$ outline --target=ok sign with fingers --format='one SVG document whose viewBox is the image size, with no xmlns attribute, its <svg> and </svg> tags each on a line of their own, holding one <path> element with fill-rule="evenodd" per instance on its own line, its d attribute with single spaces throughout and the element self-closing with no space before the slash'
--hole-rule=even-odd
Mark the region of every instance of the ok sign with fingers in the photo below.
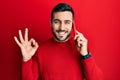
<svg viewBox="0 0 120 80">
<path fill-rule="evenodd" d="M 28 38 L 28 30 L 26 27 L 25 32 L 24 38 L 23 38 L 21 30 L 18 31 L 20 40 L 20 42 L 16 36 L 14 36 L 14 39 L 18 46 L 20 47 L 23 58 L 23 61 L 27 61 L 30 60 L 37 50 L 38 48 L 38 44 L 32 37 L 29 41 Z"/>
</svg>

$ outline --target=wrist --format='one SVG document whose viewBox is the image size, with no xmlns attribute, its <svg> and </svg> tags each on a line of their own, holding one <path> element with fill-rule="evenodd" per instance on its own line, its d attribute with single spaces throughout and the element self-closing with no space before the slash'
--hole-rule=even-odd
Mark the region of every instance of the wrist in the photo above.
<svg viewBox="0 0 120 80">
<path fill-rule="evenodd" d="M 81 51 L 80 53 L 83 57 L 84 56 L 88 54 L 88 51 L 86 49 L 85 51 Z"/>
<path fill-rule="evenodd" d="M 86 55 L 80 55 L 81 59 L 86 59 L 91 57 L 91 55 L 88 51 Z"/>
<path fill-rule="evenodd" d="M 32 58 L 30 57 L 23 57 L 22 61 L 23 59 L 23 62 L 26 62 L 30 60 Z"/>
</svg>

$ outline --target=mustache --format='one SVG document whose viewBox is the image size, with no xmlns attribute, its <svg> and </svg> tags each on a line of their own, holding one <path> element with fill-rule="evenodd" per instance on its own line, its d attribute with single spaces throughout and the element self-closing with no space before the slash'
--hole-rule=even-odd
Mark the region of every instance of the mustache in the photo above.
<svg viewBox="0 0 120 80">
<path fill-rule="evenodd" d="M 56 32 L 68 32 L 65 30 L 56 30 Z"/>
</svg>

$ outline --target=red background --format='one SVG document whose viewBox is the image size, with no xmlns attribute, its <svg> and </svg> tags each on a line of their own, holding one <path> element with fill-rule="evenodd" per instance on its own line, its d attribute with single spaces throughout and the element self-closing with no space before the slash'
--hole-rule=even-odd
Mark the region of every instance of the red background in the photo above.
<svg viewBox="0 0 120 80">
<path fill-rule="evenodd" d="M 119 30 L 120 24 L 120 5 L 119 7 L 120 1 L 118 0 L 0 0 L 0 80 L 21 80 L 21 55 L 19 47 L 18 47 L 13 39 L 14 35 L 18 36 L 18 29 L 22 29 L 24 31 L 25 27 L 29 27 L 29 38 L 34 37 L 39 43 L 40 44 L 45 40 L 49 38 L 52 35 L 50 25 L 50 14 L 52 7 L 56 4 L 60 2 L 65 2 L 71 5 L 73 8 L 75 12 L 75 16 L 76 26 L 78 30 L 84 34 L 89 41 L 89 46 L 90 50 L 94 57 L 98 66 L 100 67 L 103 72 L 104 76 L 104 80 L 120 80 L 120 64 L 119 60 L 120 56 L 120 50 L 119 52 L 120 42 Z"/>
</svg>

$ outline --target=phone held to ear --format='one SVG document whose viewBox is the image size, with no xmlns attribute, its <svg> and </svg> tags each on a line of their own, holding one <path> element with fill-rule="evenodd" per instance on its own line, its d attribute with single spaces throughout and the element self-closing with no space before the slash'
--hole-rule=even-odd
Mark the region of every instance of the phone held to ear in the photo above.
<svg viewBox="0 0 120 80">
<path fill-rule="evenodd" d="M 74 37 L 76 34 L 76 29 L 75 22 L 73 22 L 73 29 Z"/>
</svg>

